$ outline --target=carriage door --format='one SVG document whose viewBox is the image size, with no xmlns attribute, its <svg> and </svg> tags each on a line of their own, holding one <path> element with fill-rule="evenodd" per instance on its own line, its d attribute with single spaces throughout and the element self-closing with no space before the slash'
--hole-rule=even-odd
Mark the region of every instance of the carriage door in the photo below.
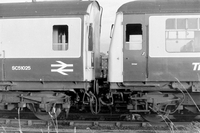
<svg viewBox="0 0 200 133">
<path fill-rule="evenodd" d="M 145 43 L 146 38 L 145 33 L 146 31 L 144 26 L 145 22 L 144 15 L 124 15 L 124 23 L 123 21 L 124 27 L 124 65 L 123 63 L 124 71 L 123 73 L 124 77 L 124 81 L 145 81 L 146 77 L 146 54 L 146 41 Z"/>
</svg>

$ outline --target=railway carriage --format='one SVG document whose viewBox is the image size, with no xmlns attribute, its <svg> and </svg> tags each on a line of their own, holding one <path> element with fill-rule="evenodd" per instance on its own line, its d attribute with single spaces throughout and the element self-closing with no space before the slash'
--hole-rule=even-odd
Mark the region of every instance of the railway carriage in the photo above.
<svg viewBox="0 0 200 133">
<path fill-rule="evenodd" d="M 140 113 L 146 120 L 153 121 L 159 121 L 163 120 L 162 114 L 164 116 L 179 114 L 198 114 L 200 102 L 199 94 L 200 68 L 199 70 L 200 58 L 200 1 L 196 0 L 192 0 L 188 1 L 184 0 L 170 0 L 166 1 L 162 0 L 147 0 L 141 1 L 137 0 L 123 5 L 118 9 L 114 26 L 109 53 L 109 68 L 108 80 L 110 83 L 110 89 L 113 93 L 113 95 L 118 95 L 121 99 L 127 97 L 129 102 L 127 105 L 129 112 L 135 114 Z M 119 95 L 124 94 L 123 97 Z"/>
<path fill-rule="evenodd" d="M 100 49 L 99 47 L 101 15 L 102 9 L 97 1 L 71 1 L 49 2 L 34 2 L 0 4 L 0 86 L 0 104 L 1 110 L 11 110 L 17 107 L 27 107 L 34 112 L 37 117 L 46 120 L 50 119 L 48 111 L 54 119 L 63 109 L 68 114 L 70 108 L 75 101 L 80 102 L 77 95 L 87 92 L 96 83 L 96 79 L 100 77 L 99 60 Z"/>
<path fill-rule="evenodd" d="M 96 114 L 100 113 L 101 118 L 106 115 L 114 114 L 124 120 L 123 116 L 142 116 L 145 120 L 157 122 L 167 118 L 177 118 L 189 115 L 192 119 L 199 115 L 200 109 L 200 99 L 199 95 L 200 89 L 200 22 L 200 0 L 192 0 L 188 1 L 184 0 L 137 0 L 122 5 L 117 11 L 115 23 L 112 30 L 110 47 L 108 58 L 104 57 L 100 58 L 100 36 L 102 9 L 97 1 L 79 1 L 35 2 L 0 4 L 0 110 L 9 110 L 25 108 L 30 110 L 39 118 L 47 121 L 56 118 L 62 111 L 66 114 L 65 119 L 67 118 L 70 109 L 81 115 L 86 112 L 90 112 L 90 114 Z"/>
</svg>

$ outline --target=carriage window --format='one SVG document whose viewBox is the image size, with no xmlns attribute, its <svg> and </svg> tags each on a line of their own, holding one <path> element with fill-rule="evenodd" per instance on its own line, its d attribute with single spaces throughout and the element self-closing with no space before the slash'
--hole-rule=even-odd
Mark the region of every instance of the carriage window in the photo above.
<svg viewBox="0 0 200 133">
<path fill-rule="evenodd" d="M 141 50 L 142 48 L 142 24 L 127 24 L 126 27 L 126 36 L 125 41 L 126 39 L 125 48 L 127 50 Z"/>
<path fill-rule="evenodd" d="M 166 22 L 166 29 L 175 29 L 175 19 L 167 19 Z"/>
<path fill-rule="evenodd" d="M 54 25 L 53 28 L 53 45 L 52 49 L 55 51 L 67 51 L 68 49 L 68 26 L 66 25 Z"/>
<path fill-rule="evenodd" d="M 196 18 L 189 18 L 188 21 L 188 29 L 197 29 L 198 27 L 198 19 Z"/>
<path fill-rule="evenodd" d="M 198 25 L 198 21 L 200 21 L 200 18 L 175 18 L 171 19 L 171 18 L 166 20 L 165 38 L 166 42 L 166 51 L 169 52 L 175 52 L 179 53 L 186 52 L 200 52 L 200 30 Z"/>
<path fill-rule="evenodd" d="M 177 29 L 186 29 L 186 19 L 177 19 Z"/>
</svg>

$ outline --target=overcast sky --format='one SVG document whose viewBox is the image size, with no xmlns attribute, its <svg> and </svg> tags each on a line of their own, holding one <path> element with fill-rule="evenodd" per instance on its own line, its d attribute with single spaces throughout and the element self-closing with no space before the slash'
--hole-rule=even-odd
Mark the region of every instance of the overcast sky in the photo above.
<svg viewBox="0 0 200 133">
<path fill-rule="evenodd" d="M 97 0 L 99 3 L 103 8 L 102 25 L 101 42 L 101 51 L 105 53 L 106 52 L 107 52 L 109 48 L 110 39 L 109 35 L 110 37 L 110 32 L 111 26 L 114 22 L 115 18 L 115 14 L 117 10 L 121 5 L 130 1 L 134 1 L 132 0 Z M 0 3 L 15 2 L 30 2 L 33 0 L 0 0 Z M 44 0 L 36 0 L 39 1 L 46 1 Z M 58 0 L 59 2 L 61 0 Z M 52 1 L 57 1 L 55 0 Z"/>
</svg>

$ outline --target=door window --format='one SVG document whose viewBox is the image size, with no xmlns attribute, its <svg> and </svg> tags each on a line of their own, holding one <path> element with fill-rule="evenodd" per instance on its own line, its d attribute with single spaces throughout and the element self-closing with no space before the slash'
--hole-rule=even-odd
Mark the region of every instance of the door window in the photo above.
<svg viewBox="0 0 200 133">
<path fill-rule="evenodd" d="M 128 24 L 126 25 L 126 29 L 125 33 L 126 31 L 125 42 L 126 40 L 125 49 L 128 50 L 141 50 L 142 48 L 142 24 Z"/>
</svg>

